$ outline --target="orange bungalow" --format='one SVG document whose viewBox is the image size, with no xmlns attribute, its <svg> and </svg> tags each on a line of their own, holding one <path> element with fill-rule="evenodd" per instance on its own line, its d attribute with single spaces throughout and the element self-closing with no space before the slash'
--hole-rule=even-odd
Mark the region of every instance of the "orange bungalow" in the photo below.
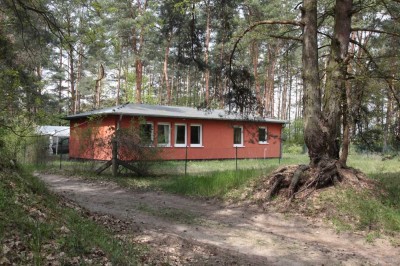
<svg viewBox="0 0 400 266">
<path fill-rule="evenodd" d="M 131 103 L 69 116 L 67 118 L 70 122 L 70 158 L 79 159 L 111 160 L 111 146 L 98 144 L 88 145 L 89 141 L 84 136 L 90 135 L 89 139 L 98 139 L 109 140 L 117 128 L 128 128 L 134 121 L 138 121 L 148 140 L 149 147 L 158 147 L 160 158 L 166 160 L 200 160 L 246 158 L 280 158 L 282 154 L 282 129 L 287 121 L 257 117 L 245 117 L 228 113 L 223 110 L 204 110 L 187 107 L 135 104 Z"/>
</svg>

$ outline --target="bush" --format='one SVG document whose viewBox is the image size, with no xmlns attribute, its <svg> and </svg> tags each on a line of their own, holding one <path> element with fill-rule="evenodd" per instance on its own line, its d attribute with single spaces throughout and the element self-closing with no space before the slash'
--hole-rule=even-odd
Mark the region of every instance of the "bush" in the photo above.
<svg viewBox="0 0 400 266">
<path fill-rule="evenodd" d="M 304 153 L 303 146 L 298 144 L 289 144 L 291 145 L 284 146 L 284 153 L 293 154 L 300 154 Z"/>
</svg>

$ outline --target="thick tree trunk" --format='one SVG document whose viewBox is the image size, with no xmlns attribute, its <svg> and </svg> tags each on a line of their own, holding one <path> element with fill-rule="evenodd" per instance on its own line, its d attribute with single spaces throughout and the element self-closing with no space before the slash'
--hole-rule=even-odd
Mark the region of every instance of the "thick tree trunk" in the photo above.
<svg viewBox="0 0 400 266">
<path fill-rule="evenodd" d="M 348 79 L 345 83 L 345 90 L 342 94 L 342 104 L 343 102 L 342 113 L 343 134 L 342 141 L 342 151 L 340 155 L 340 163 L 344 166 L 346 166 L 349 153 L 350 146 L 351 124 L 351 120 L 352 94 L 352 84 Z M 352 43 L 349 54 L 354 54 L 355 50 L 355 45 Z M 347 69 L 348 74 L 353 72 L 352 68 L 350 64 L 348 64 Z M 352 33 L 352 39 L 356 38 L 355 37 L 355 33 Z"/>
<path fill-rule="evenodd" d="M 302 63 L 303 68 L 304 112 L 304 132 L 305 142 L 308 148 L 311 166 L 316 167 L 324 153 L 326 140 L 323 133 L 327 130 L 322 125 L 321 100 L 321 94 L 319 84 L 318 54 L 317 31 L 317 0 L 304 0 L 303 2 L 302 19 L 304 24 L 303 35 L 303 40 Z"/>
<path fill-rule="evenodd" d="M 337 0 L 335 8 L 335 20 L 333 36 L 331 43 L 331 51 L 328 64 L 326 78 L 326 85 L 324 95 L 324 104 L 323 108 L 324 112 L 326 128 L 326 132 L 325 132 L 327 140 L 326 147 L 326 152 L 330 159 L 339 159 L 339 154 L 340 148 L 339 144 L 340 134 L 340 108 L 341 96 L 345 90 L 345 82 L 347 70 L 348 55 L 348 51 L 351 29 L 352 0 Z"/>
<path fill-rule="evenodd" d="M 324 95 L 323 115 L 321 112 L 321 93 L 319 88 L 318 65 L 317 32 L 317 5 L 316 0 L 305 0 L 303 12 L 304 32 L 303 55 L 304 105 L 305 141 L 309 151 L 310 160 L 311 166 L 317 166 L 320 162 L 322 167 L 330 163 L 330 161 L 339 159 L 340 117 L 340 107 L 341 97 L 344 90 L 348 49 L 351 27 L 351 16 L 352 0 L 337 0 L 335 10 L 335 21 L 334 30 L 326 78 L 326 85 Z"/>
</svg>

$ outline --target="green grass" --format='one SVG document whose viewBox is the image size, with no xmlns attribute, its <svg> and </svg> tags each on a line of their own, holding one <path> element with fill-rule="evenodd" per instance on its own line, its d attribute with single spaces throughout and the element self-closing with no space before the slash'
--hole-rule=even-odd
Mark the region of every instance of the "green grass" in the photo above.
<svg viewBox="0 0 400 266">
<path fill-rule="evenodd" d="M 205 197 L 222 197 L 232 190 L 238 189 L 249 181 L 262 174 L 262 169 L 247 169 L 245 170 L 241 170 L 235 171 L 231 170 L 223 171 L 211 172 L 201 175 L 197 175 L 179 176 L 175 178 L 170 178 L 159 184 L 160 188 L 169 192 L 185 195 Z"/>
<path fill-rule="evenodd" d="M 5 245 L 11 246 L 18 240 L 23 251 L 14 248 L 5 255 L 8 260 L 18 264 L 28 265 L 40 265 L 47 264 L 49 257 L 53 257 L 63 253 L 57 260 L 64 264 L 71 264 L 71 259 L 75 258 L 81 264 L 85 264 L 85 258 L 88 258 L 93 250 L 101 250 L 114 265 L 136 265 L 142 248 L 129 243 L 123 243 L 114 237 L 112 232 L 90 220 L 74 209 L 63 207 L 57 197 L 49 192 L 43 182 L 25 171 L 6 170 L 2 169 L 0 175 L 0 254 Z M 62 227 L 68 228 L 66 232 L 62 232 Z"/>
</svg>

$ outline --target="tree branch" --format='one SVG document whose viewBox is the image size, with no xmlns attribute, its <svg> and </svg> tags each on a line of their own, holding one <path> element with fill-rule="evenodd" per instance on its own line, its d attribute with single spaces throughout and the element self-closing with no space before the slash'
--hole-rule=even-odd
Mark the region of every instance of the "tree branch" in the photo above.
<svg viewBox="0 0 400 266">
<path fill-rule="evenodd" d="M 290 25 L 302 27 L 303 23 L 298 21 L 292 20 L 262 20 L 264 21 L 259 21 L 254 23 L 247 28 L 238 38 L 235 42 L 230 56 L 229 65 L 229 75 L 231 78 L 232 68 L 232 63 L 234 54 L 239 43 L 243 38 L 244 36 L 255 28 L 261 25 Z M 302 39 L 295 38 L 298 40 L 296 41 L 302 41 Z M 284 36 L 279 36 L 279 38 L 284 38 Z M 294 37 L 292 38 L 290 36 L 290 39 L 295 39 Z M 272 34 L 271 37 L 275 37 Z"/>
<path fill-rule="evenodd" d="M 392 32 L 389 32 L 381 30 L 374 29 L 362 28 L 352 28 L 351 31 L 360 31 L 369 32 L 380 33 L 394 36 L 399 37 L 400 37 L 400 34 Z"/>
</svg>

